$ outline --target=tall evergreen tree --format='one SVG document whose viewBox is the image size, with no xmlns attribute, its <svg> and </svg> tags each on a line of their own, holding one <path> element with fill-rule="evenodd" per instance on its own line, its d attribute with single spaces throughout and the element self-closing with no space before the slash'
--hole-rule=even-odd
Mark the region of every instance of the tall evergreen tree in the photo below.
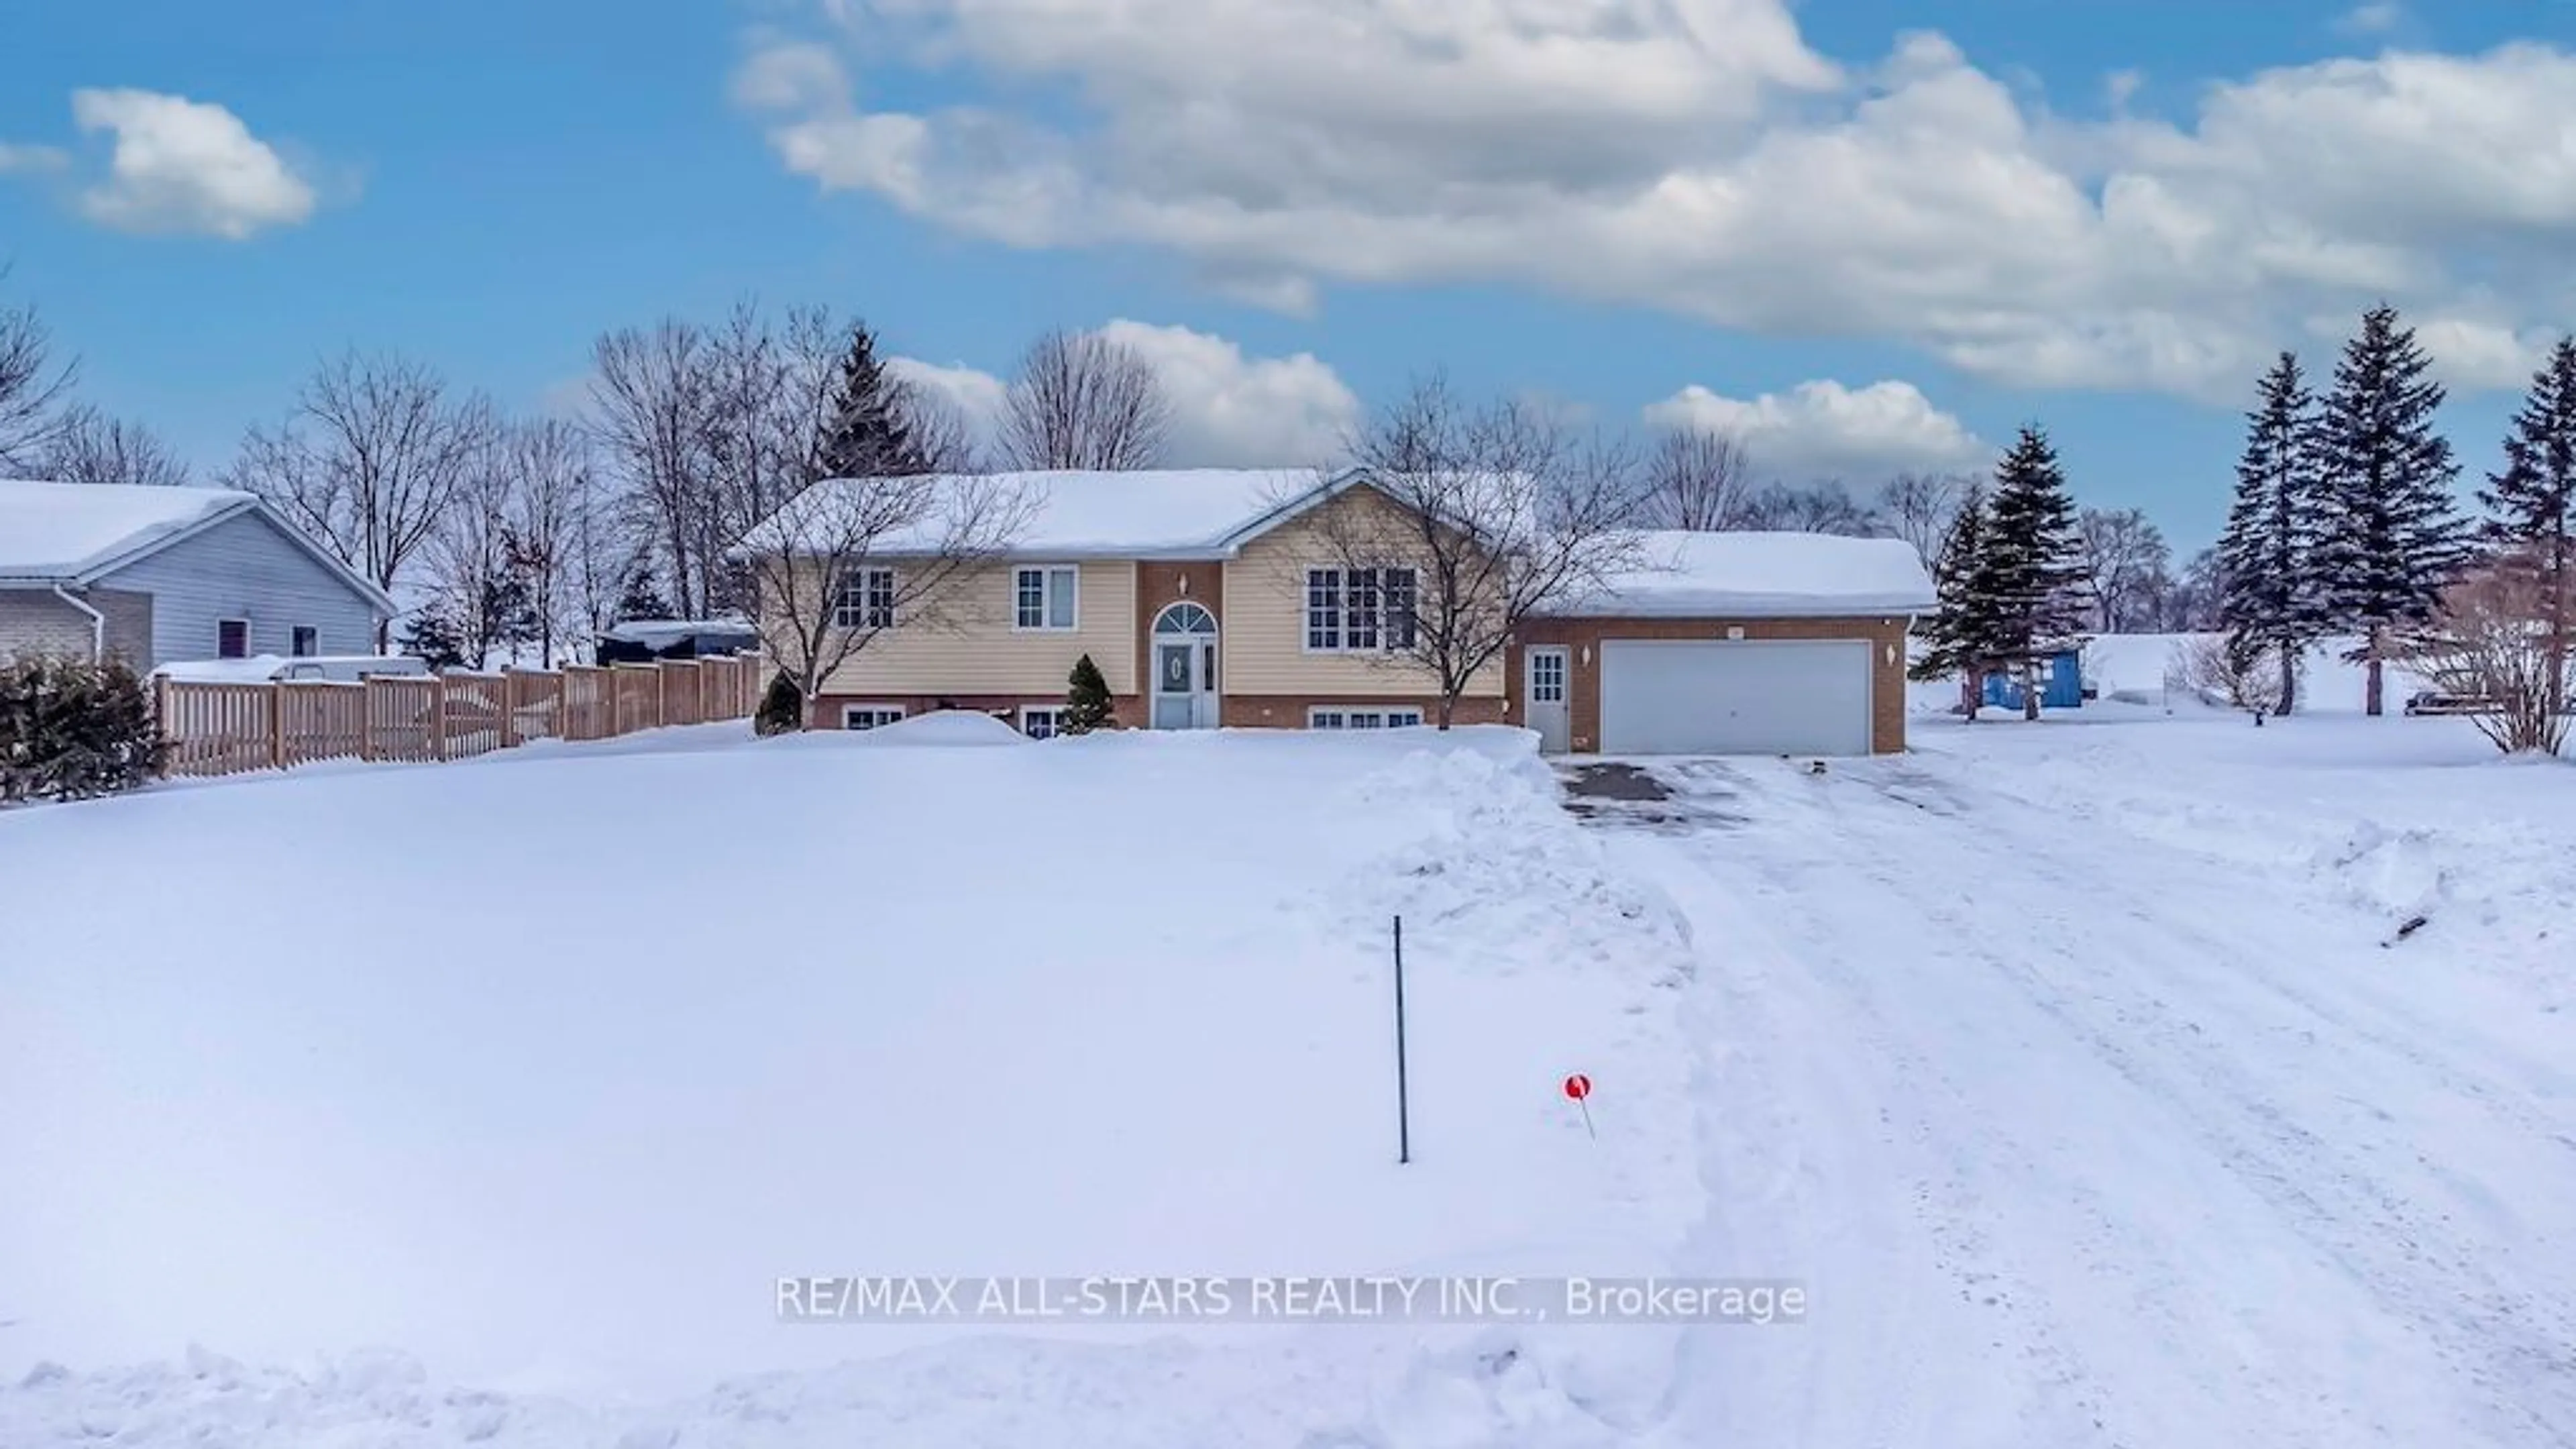
<svg viewBox="0 0 2576 1449">
<path fill-rule="evenodd" d="M 2076 514 L 2059 461 L 2043 429 L 2029 425 L 2000 463 L 1990 515 L 1983 529 L 1982 551 L 1967 588 L 1993 619 L 1993 658 L 2020 671 L 2025 719 L 2037 719 L 2040 709 L 2035 669 L 2040 655 L 2075 641 L 2085 616 L 2079 585 L 2083 575 Z"/>
<path fill-rule="evenodd" d="M 828 411 L 816 443 L 815 466 L 817 478 L 906 476 L 936 471 L 914 434 L 904 406 L 903 388 L 876 355 L 876 336 L 863 322 L 852 325 L 849 347 L 841 360 Z"/>
<path fill-rule="evenodd" d="M 2237 658 L 2252 659 L 2267 651 L 2276 654 L 2279 671 L 2278 713 L 2294 710 L 2299 662 L 2304 651 L 2327 627 L 2323 602 L 2312 574 L 2321 500 L 2315 454 L 2316 434 L 2315 403 L 2295 353 L 2284 351 L 2260 383 L 2259 403 L 2248 415 L 2248 438 L 2238 466 L 2234 501 L 2218 547 L 2219 621 Z"/>
<path fill-rule="evenodd" d="M 1978 567 L 1983 554 L 1988 504 L 1983 486 L 1972 485 L 1961 501 L 1943 537 L 1932 568 L 1938 605 L 1934 613 L 1919 621 L 1915 632 L 1924 645 L 1909 673 L 1914 678 L 1929 681 L 1956 675 L 1962 681 L 1962 713 L 1973 721 L 1998 632 L 1989 602 L 1974 591 Z"/>
<path fill-rule="evenodd" d="M 2365 315 L 2360 333 L 2348 341 L 2320 415 L 2318 440 L 2321 516 L 2315 573 L 2331 623 L 2366 634 L 2367 713 L 2383 713 L 2383 663 L 2392 631 L 2428 620 L 2445 583 L 2464 558 L 2464 532 L 2449 494 L 2459 471 L 2449 443 L 2435 429 L 2445 390 L 2429 376 L 2430 359 L 2393 308 L 2382 304 Z"/>
<path fill-rule="evenodd" d="M 2571 614 L 2576 608 L 2576 486 L 2576 337 L 2562 338 L 2535 377 L 2505 443 L 2506 465 L 2478 495 L 2489 515 L 2482 530 L 2486 537 L 2508 549 L 2508 566 L 2533 570 L 2546 614 L 2551 711 L 2564 707 Z"/>
</svg>

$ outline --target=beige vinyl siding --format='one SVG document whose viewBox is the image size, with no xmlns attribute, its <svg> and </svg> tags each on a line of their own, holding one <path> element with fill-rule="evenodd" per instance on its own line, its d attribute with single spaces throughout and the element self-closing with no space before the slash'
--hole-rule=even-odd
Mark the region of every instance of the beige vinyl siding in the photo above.
<svg viewBox="0 0 2576 1449">
<path fill-rule="evenodd" d="M 937 622 L 903 621 L 879 634 L 831 676 L 824 692 L 836 695 L 1061 695 L 1075 662 L 1087 652 L 1101 670 L 1113 695 L 1133 693 L 1136 687 L 1136 566 L 1131 562 L 1079 562 L 1076 628 L 1068 632 L 1014 629 L 1014 564 L 996 564 L 961 573 L 940 595 Z M 1025 566 L 1042 566 L 1047 561 L 1032 559 Z"/>
<path fill-rule="evenodd" d="M 1418 665 L 1377 655 L 1306 651 L 1305 574 L 1309 566 L 1330 566 L 1338 560 L 1313 521 L 1299 518 L 1281 526 L 1246 545 L 1238 558 L 1225 564 L 1222 689 L 1226 695 L 1348 696 L 1357 700 L 1379 695 L 1429 695 L 1437 692 L 1437 676 Z M 1498 662 L 1475 674 L 1464 697 L 1501 697 L 1505 692 L 1505 671 Z M 1357 489 L 1325 507 L 1387 507 L 1374 493 Z"/>
</svg>

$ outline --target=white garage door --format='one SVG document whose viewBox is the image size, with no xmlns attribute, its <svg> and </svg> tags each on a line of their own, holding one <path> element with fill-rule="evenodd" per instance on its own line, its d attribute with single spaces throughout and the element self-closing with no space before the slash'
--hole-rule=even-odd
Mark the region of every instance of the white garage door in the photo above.
<svg viewBox="0 0 2576 1449">
<path fill-rule="evenodd" d="M 1610 754 L 1868 754 L 1871 743 L 1871 645 L 1866 641 L 1611 641 L 1601 644 L 1601 751 Z"/>
</svg>

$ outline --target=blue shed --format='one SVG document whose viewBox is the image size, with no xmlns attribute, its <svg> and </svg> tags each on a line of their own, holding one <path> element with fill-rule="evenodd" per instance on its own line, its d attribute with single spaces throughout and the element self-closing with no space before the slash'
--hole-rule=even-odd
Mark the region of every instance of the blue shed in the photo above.
<svg viewBox="0 0 2576 1449">
<path fill-rule="evenodd" d="M 2083 696 L 2079 650 L 2065 649 L 2040 656 L 2036 667 L 2042 708 L 2081 708 Z M 2023 703 L 2020 673 L 2017 668 L 1986 675 L 1982 703 L 1990 707 L 2021 710 Z"/>
</svg>

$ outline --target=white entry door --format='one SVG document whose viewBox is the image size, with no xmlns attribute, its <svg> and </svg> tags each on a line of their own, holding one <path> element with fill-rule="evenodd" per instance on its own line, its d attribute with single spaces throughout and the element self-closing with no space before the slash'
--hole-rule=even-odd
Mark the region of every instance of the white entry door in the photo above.
<svg viewBox="0 0 2576 1449">
<path fill-rule="evenodd" d="M 1873 645 L 1865 640 L 1794 641 L 1614 640 L 1601 644 L 1601 752 L 1608 754 L 1751 754 L 1866 755 L 1871 748 Z"/>
<path fill-rule="evenodd" d="M 1154 644 L 1155 664 L 1155 692 L 1153 704 L 1153 727 L 1160 729 L 1212 728 L 1216 723 L 1214 683 L 1216 644 L 1212 639 L 1157 640 Z"/>
<path fill-rule="evenodd" d="M 1527 726 L 1541 735 L 1544 753 L 1565 753 L 1570 747 L 1570 725 L 1568 695 L 1568 649 L 1563 646 L 1532 646 L 1525 651 L 1526 675 L 1524 693 Z"/>
</svg>

